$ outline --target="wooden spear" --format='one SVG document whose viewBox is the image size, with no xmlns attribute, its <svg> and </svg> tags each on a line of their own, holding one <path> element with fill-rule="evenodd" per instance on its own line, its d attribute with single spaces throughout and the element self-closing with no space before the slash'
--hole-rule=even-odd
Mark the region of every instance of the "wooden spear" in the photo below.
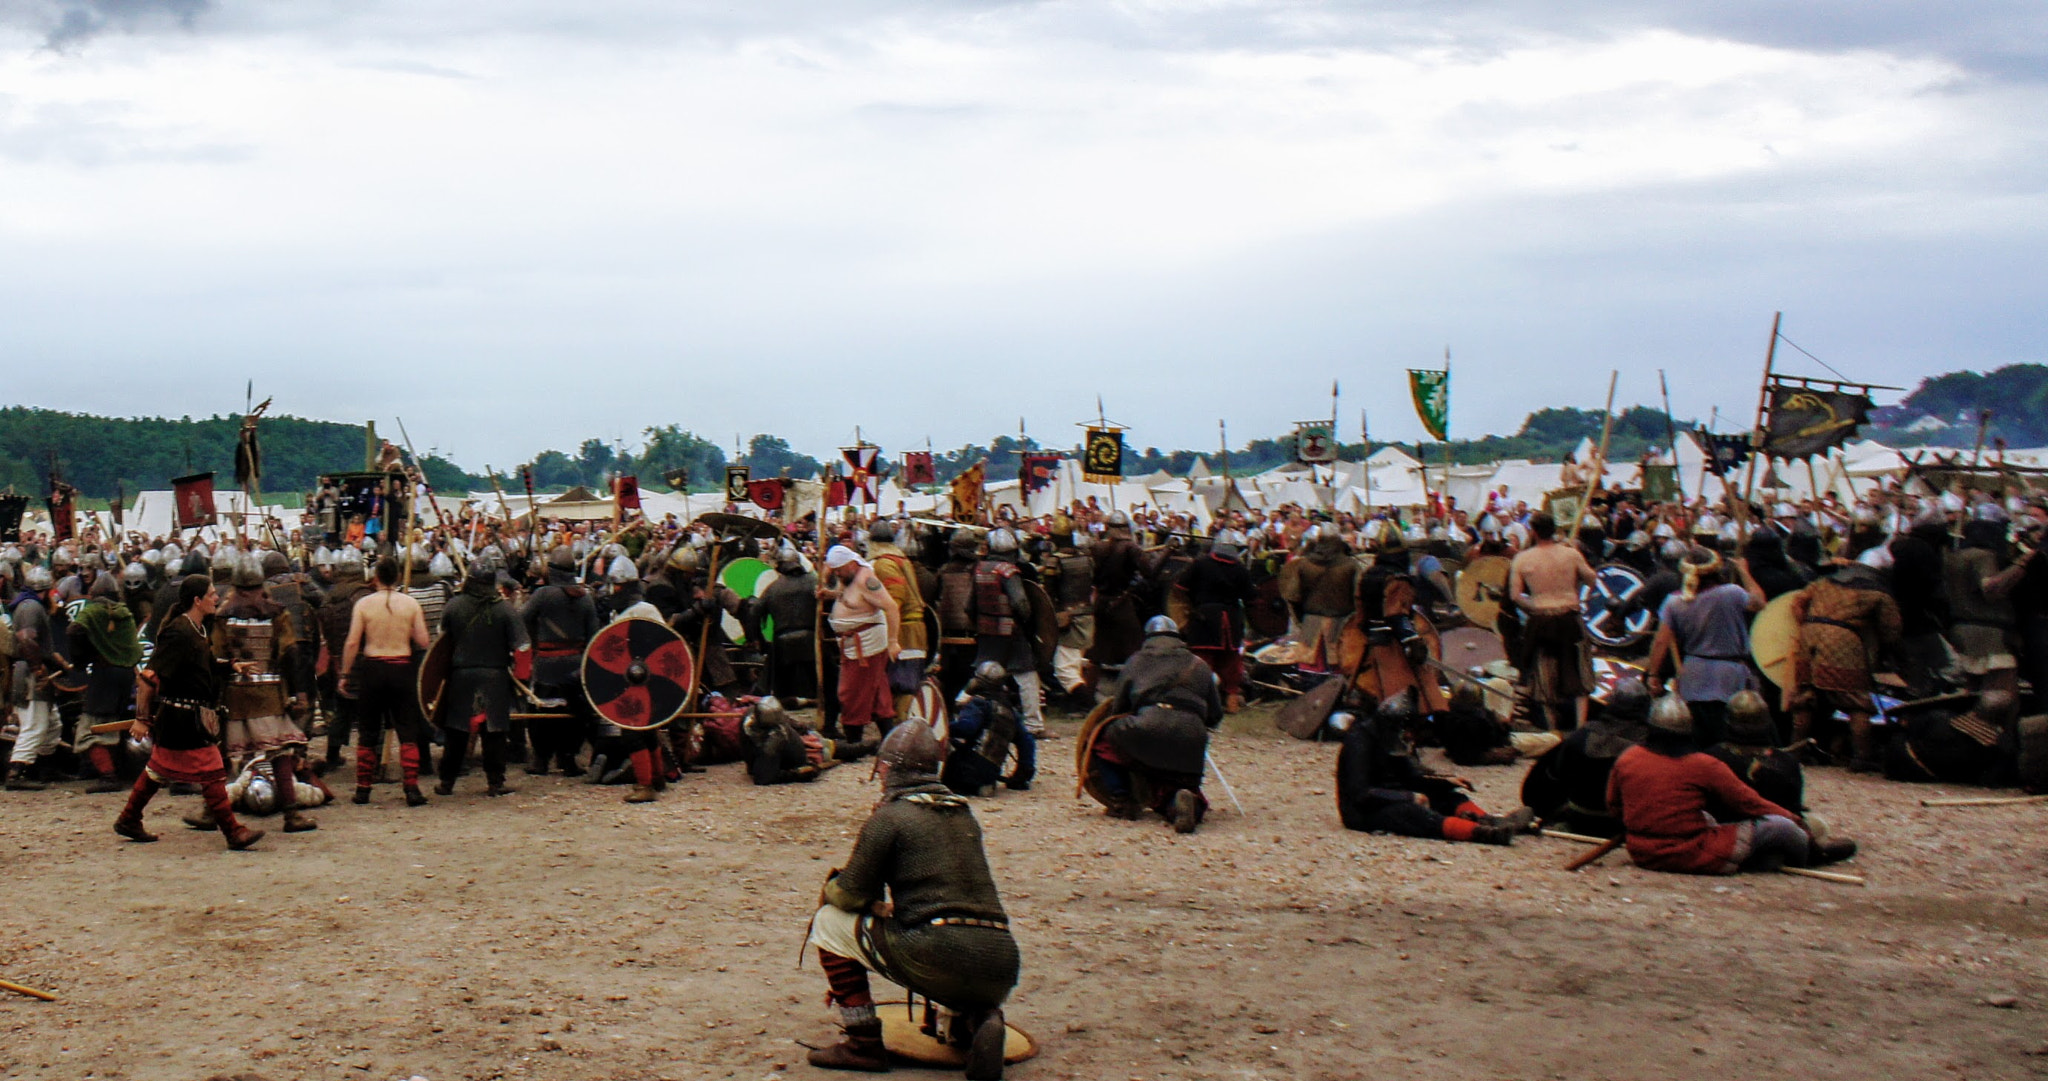
<svg viewBox="0 0 2048 1081">
<path fill-rule="evenodd" d="M 1597 466 L 1590 472 L 1569 531 L 1567 543 L 1575 543 L 1592 493 L 1604 477 L 1613 417 L 1613 404 L 1618 376 L 1617 370 L 1611 372 L 1609 389 L 1607 394 L 1601 439 L 1596 459 Z"/>
</svg>

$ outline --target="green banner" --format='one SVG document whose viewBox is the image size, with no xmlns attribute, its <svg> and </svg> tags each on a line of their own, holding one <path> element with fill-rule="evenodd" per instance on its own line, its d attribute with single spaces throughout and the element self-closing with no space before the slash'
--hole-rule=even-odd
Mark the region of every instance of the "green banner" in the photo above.
<svg viewBox="0 0 2048 1081">
<path fill-rule="evenodd" d="M 1449 369 L 1440 370 L 1409 370 L 1411 393 L 1416 411 L 1428 434 L 1437 441 L 1447 440 L 1448 423 Z"/>
</svg>

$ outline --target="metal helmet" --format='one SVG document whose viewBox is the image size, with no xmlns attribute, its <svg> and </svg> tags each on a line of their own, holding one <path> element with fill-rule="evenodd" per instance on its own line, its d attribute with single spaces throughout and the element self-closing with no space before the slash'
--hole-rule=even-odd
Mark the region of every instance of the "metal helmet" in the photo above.
<svg viewBox="0 0 2048 1081">
<path fill-rule="evenodd" d="M 1159 615 L 1150 618 L 1144 626 L 1144 636 L 1149 637 L 1161 635 L 1170 635 L 1176 637 L 1180 637 L 1182 633 L 1180 626 L 1170 616 Z"/>
<path fill-rule="evenodd" d="M 48 590 L 54 585 L 54 579 L 50 568 L 39 565 L 29 567 L 24 574 L 24 583 L 29 590 L 40 592 Z"/>
<path fill-rule="evenodd" d="M 312 562 L 315 567 L 326 568 L 331 568 L 335 561 L 335 553 L 323 544 L 314 553 Z"/>
<path fill-rule="evenodd" d="M 361 577 L 364 573 L 364 560 L 362 552 L 352 547 L 345 547 L 334 558 L 334 570 L 338 577 Z"/>
<path fill-rule="evenodd" d="M 559 545 L 548 551 L 547 562 L 551 569 L 569 571 L 574 571 L 577 562 L 576 556 L 571 547 L 564 545 Z"/>
<path fill-rule="evenodd" d="M 1376 720 L 1390 722 L 1399 729 L 1404 729 L 1414 722 L 1416 715 L 1415 701 L 1412 695 L 1404 692 L 1393 696 L 1380 703 L 1375 713 Z"/>
<path fill-rule="evenodd" d="M 785 539 L 780 545 L 776 554 L 776 564 L 779 572 L 786 575 L 802 573 L 802 558 L 796 547 Z"/>
<path fill-rule="evenodd" d="M 616 584 L 620 584 L 639 581 L 639 575 L 637 569 L 629 557 L 621 554 L 612 559 L 607 574 L 608 580 Z"/>
<path fill-rule="evenodd" d="M 261 588 L 264 583 L 263 569 L 259 561 L 253 556 L 246 556 L 235 561 L 231 574 L 231 584 L 237 589 L 250 589 Z"/>
<path fill-rule="evenodd" d="M 122 583 L 129 588 L 139 588 L 147 584 L 148 578 L 148 569 L 142 562 L 131 562 L 124 567 L 122 574 Z"/>
<path fill-rule="evenodd" d="M 248 813 L 255 815 L 266 815 L 275 812 L 279 806 L 275 784 L 269 779 L 259 774 L 251 777 L 243 790 L 241 801 Z"/>
<path fill-rule="evenodd" d="M 1642 722 L 1647 716 L 1652 706 L 1652 697 L 1643 680 L 1629 676 L 1617 682 L 1609 693 L 1604 706 L 1604 713 L 1612 719 L 1629 722 Z"/>
<path fill-rule="evenodd" d="M 991 554 L 1010 554 L 1018 551 L 1019 544 L 1017 536 L 1010 528 L 998 528 L 990 531 L 988 538 L 988 546 Z"/>
<path fill-rule="evenodd" d="M 139 554 L 138 560 L 147 568 L 159 567 L 164 561 L 164 552 L 154 549 L 148 549 Z"/>
<path fill-rule="evenodd" d="M 73 550 L 67 545 L 58 545 L 50 555 L 50 565 L 56 569 L 67 569 L 75 565 L 76 560 Z"/>
<path fill-rule="evenodd" d="M 1111 513 L 1106 520 L 1107 528 L 1128 529 L 1131 525 L 1131 520 L 1128 514 L 1119 510 Z"/>
<path fill-rule="evenodd" d="M 928 724 L 897 724 L 882 741 L 876 753 L 878 767 L 885 764 L 893 771 L 915 774 L 936 773 L 939 767 L 942 747 Z"/>
<path fill-rule="evenodd" d="M 283 552 L 272 550 L 263 554 L 261 561 L 261 570 L 266 578 L 286 575 L 292 572 L 291 561 Z"/>
<path fill-rule="evenodd" d="M 956 557 L 970 557 L 974 555 L 980 543 L 972 531 L 965 529 L 956 529 L 951 535 L 948 544 L 950 552 Z"/>
<path fill-rule="evenodd" d="M 1639 529 L 1630 533 L 1625 542 L 1627 548 L 1631 551 L 1642 551 L 1648 549 L 1651 544 L 1650 534 Z"/>
<path fill-rule="evenodd" d="M 765 737 L 775 728 L 780 726 L 788 721 L 788 715 L 778 698 L 770 695 L 758 700 L 749 712 L 743 724 L 747 734 L 757 739 Z"/>
<path fill-rule="evenodd" d="M 432 558 L 429 564 L 429 573 L 438 578 L 446 578 L 453 577 L 457 571 L 453 560 L 447 552 L 437 552 Z"/>
<path fill-rule="evenodd" d="M 120 595 L 121 589 L 119 582 L 115 576 L 110 573 L 102 573 L 97 575 L 88 590 L 88 597 L 117 599 Z"/>
<path fill-rule="evenodd" d="M 1677 735 L 1690 735 L 1693 731 L 1693 720 L 1690 710 L 1685 701 L 1674 694 L 1667 693 L 1652 705 L 1649 715 L 1649 724 L 1653 729 Z"/>
<path fill-rule="evenodd" d="M 1356 714 L 1346 710 L 1340 710 L 1330 714 L 1325 723 L 1334 731 L 1340 733 L 1347 732 L 1355 724 L 1357 719 Z"/>
<path fill-rule="evenodd" d="M 1776 735 L 1771 720 L 1769 708 L 1763 696 L 1754 690 L 1744 689 L 1730 698 L 1727 703 L 1728 737 L 1731 742 L 1755 746 L 1767 746 L 1776 744 Z"/>
<path fill-rule="evenodd" d="M 969 685 L 966 689 L 968 693 L 985 692 L 998 689 L 1009 679 L 1009 673 L 1005 666 L 998 661 L 988 660 L 976 665 Z"/>
<path fill-rule="evenodd" d="M 1225 529 L 1216 533 L 1212 539 L 1212 550 L 1215 554 L 1228 558 L 1234 558 L 1242 552 L 1246 542 L 1244 535 L 1235 529 Z"/>
<path fill-rule="evenodd" d="M 697 550 L 687 545 L 678 545 L 671 551 L 667 560 L 668 569 L 681 572 L 695 572 L 700 564 L 700 558 Z"/>
<path fill-rule="evenodd" d="M 867 538 L 870 543 L 895 543 L 896 529 L 894 522 L 885 519 L 877 522 L 867 529 Z"/>
</svg>

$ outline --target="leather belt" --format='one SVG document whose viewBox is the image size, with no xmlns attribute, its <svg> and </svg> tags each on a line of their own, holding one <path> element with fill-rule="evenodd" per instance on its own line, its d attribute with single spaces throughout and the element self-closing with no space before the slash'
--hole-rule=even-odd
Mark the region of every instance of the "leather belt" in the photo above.
<svg viewBox="0 0 2048 1081">
<path fill-rule="evenodd" d="M 997 920 L 968 917 L 937 917 L 927 921 L 927 926 L 965 926 L 1004 930 L 1008 930 L 1009 926 L 1006 920 Z"/>
</svg>

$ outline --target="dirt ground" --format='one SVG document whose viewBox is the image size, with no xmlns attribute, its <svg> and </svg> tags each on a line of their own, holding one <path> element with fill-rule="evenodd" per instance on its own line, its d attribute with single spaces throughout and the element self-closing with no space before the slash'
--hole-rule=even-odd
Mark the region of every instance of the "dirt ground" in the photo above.
<svg viewBox="0 0 2048 1081">
<path fill-rule="evenodd" d="M 1811 771 L 1812 802 L 1867 847 L 1846 869 L 1869 877 L 1867 889 L 1777 875 L 1715 880 L 1642 873 L 1618 854 L 1576 876 L 1560 869 L 1578 845 L 1529 837 L 1506 849 L 1349 834 L 1338 827 L 1331 784 L 1336 747 L 1279 738 L 1258 710 L 1234 719 L 1214 750 L 1246 810 L 1240 817 L 1212 781 L 1216 809 L 1198 835 L 1110 819 L 1073 795 L 1071 722 L 1046 749 L 1039 786 L 976 804 L 1025 961 L 1009 1017 L 1040 1040 L 1042 1056 L 1010 1071 L 1015 1079 L 1230 1078 L 2019 1078 L 2048 1076 L 2048 885 L 2040 826 L 2048 806 L 1923 810 L 1917 800 L 1945 791 Z M 515 773 L 516 797 L 486 801 L 476 776 L 430 807 L 405 809 L 395 786 L 380 786 L 374 805 L 322 808 L 318 833 L 271 836 L 249 854 L 176 824 L 197 800 L 160 797 L 149 817 L 160 844 L 126 844 L 109 831 L 120 798 L 64 790 L 0 795 L 6 890 L 0 913 L 0 977 L 58 992 L 54 1004 L 0 995 L 0 1077 L 182 1079 L 251 1072 L 266 1078 L 490 1079 L 814 1077 L 797 1042 L 832 1038 L 816 961 L 798 969 L 797 950 L 823 874 L 843 857 L 874 795 L 863 763 L 810 786 L 753 789 L 734 765 L 689 777 L 655 806 L 625 807 L 621 790 Z M 1521 768 L 1469 769 L 1489 806 L 1512 807 Z"/>
</svg>

